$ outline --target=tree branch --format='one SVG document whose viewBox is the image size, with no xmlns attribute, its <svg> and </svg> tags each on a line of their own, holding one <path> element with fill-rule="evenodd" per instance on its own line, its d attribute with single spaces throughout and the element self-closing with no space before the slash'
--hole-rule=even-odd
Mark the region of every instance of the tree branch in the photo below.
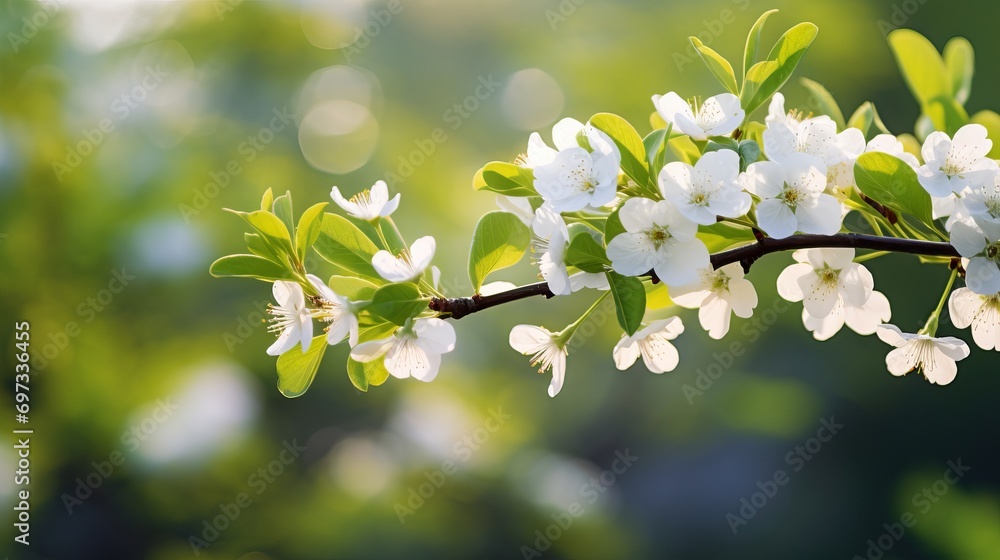
<svg viewBox="0 0 1000 560">
<path fill-rule="evenodd" d="M 780 239 L 764 237 L 753 243 L 711 255 L 711 265 L 716 269 L 738 261 L 748 273 L 753 263 L 767 254 L 792 250 L 815 248 L 850 248 L 913 254 L 917 255 L 961 258 L 956 249 L 949 243 L 887 237 L 853 233 L 843 233 L 830 236 L 802 234 Z M 453 298 L 432 298 L 428 306 L 432 309 L 454 320 L 488 308 L 534 296 L 555 297 L 545 282 L 538 282 L 495 294 L 485 296 L 477 294 L 471 297 Z M 647 275 L 655 282 L 659 281 L 651 270 Z"/>
</svg>

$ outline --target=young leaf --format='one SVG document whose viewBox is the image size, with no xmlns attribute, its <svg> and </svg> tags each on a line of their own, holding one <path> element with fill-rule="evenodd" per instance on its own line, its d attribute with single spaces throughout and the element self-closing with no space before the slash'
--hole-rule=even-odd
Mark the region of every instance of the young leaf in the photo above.
<svg viewBox="0 0 1000 560">
<path fill-rule="evenodd" d="M 594 236 L 587 233 L 582 233 L 571 238 L 565 257 L 565 262 L 586 272 L 594 273 L 603 272 L 605 266 L 610 264 L 603 246 L 596 240 Z"/>
<path fill-rule="evenodd" d="M 316 240 L 320 233 L 320 229 L 322 222 L 320 218 L 323 210 L 328 204 L 326 201 L 312 206 L 305 211 L 300 218 L 296 232 L 296 245 L 298 253 L 300 259 L 305 259 L 307 250 Z"/>
<path fill-rule="evenodd" d="M 403 326 L 407 320 L 414 317 L 427 308 L 428 301 L 422 298 L 419 290 L 415 284 L 408 283 L 389 284 L 381 287 L 372 295 L 371 304 L 365 309 L 372 314 L 382 318 L 396 325 Z"/>
<path fill-rule="evenodd" d="M 619 209 L 615 209 L 608 217 L 605 224 L 604 237 L 604 241 L 605 247 L 616 236 L 626 231 L 620 219 L 619 213 Z"/>
<path fill-rule="evenodd" d="M 701 58 L 711 72 L 727 91 L 735 95 L 739 96 L 739 88 L 737 84 L 734 72 L 731 64 L 714 50 L 707 46 L 695 36 L 692 36 L 688 39 L 698 52 Z"/>
<path fill-rule="evenodd" d="M 532 171 L 513 164 L 502 162 L 490 162 L 477 172 L 472 183 L 475 190 L 487 190 L 508 196 L 523 197 L 539 195 L 533 187 L 534 180 Z"/>
<path fill-rule="evenodd" d="M 387 380 L 389 373 L 384 364 L 384 359 L 380 358 L 367 362 L 359 362 L 349 357 L 347 364 L 347 371 L 352 384 L 358 389 L 365 392 L 372 386 L 378 386 L 382 384 Z"/>
<path fill-rule="evenodd" d="M 930 118 L 936 129 L 952 134 L 968 121 L 968 116 L 953 95 L 953 81 L 944 61 L 932 43 L 919 33 L 908 29 L 897 29 L 888 34 L 888 42 L 903 76 L 915 98 L 920 102 L 924 114 Z"/>
<path fill-rule="evenodd" d="M 741 172 L 746 170 L 749 165 L 758 161 L 761 155 L 761 150 L 759 145 L 755 140 L 749 139 L 739 141 L 737 152 L 740 154 L 740 168 Z"/>
<path fill-rule="evenodd" d="M 638 278 L 621 275 L 613 271 L 607 271 L 607 277 L 610 285 L 610 289 L 616 305 L 616 313 L 619 324 L 629 337 L 636 332 L 640 326 L 646 308 L 646 294 L 642 283 Z"/>
<path fill-rule="evenodd" d="M 800 83 L 808 90 L 819 109 L 820 113 L 828 116 L 836 123 L 838 132 L 845 128 L 845 122 L 843 114 L 838 104 L 834 98 L 826 88 L 820 84 L 805 77 L 800 78 Z"/>
<path fill-rule="evenodd" d="M 604 132 L 610 136 L 619 149 L 622 158 L 621 165 L 622 170 L 640 186 L 650 184 L 650 179 L 645 146 L 640 136 L 632 126 L 620 116 L 608 113 L 600 113 L 592 117 L 589 122 L 594 127 Z"/>
<path fill-rule="evenodd" d="M 317 372 L 323 356 L 328 345 L 324 334 L 314 337 L 307 351 L 303 353 L 300 344 L 279 356 L 277 362 L 278 388 L 282 395 L 288 398 L 293 398 L 301 396 L 306 392 L 313 381 Z"/>
<path fill-rule="evenodd" d="M 279 264 L 282 264 L 283 260 L 263 239 L 259 234 L 251 233 L 244 233 L 244 238 L 250 252 Z"/>
<path fill-rule="evenodd" d="M 749 70 L 756 62 L 757 53 L 760 40 L 760 35 L 765 22 L 770 15 L 779 10 L 773 9 L 767 11 L 761 15 L 752 27 L 748 35 L 745 47 L 742 75 L 745 78 Z"/>
<path fill-rule="evenodd" d="M 667 146 L 671 125 L 668 123 L 668 129 L 656 129 L 643 139 L 643 143 L 646 150 L 650 178 L 655 180 L 665 163 Z"/>
<path fill-rule="evenodd" d="M 294 280 L 295 278 L 285 267 L 265 258 L 255 255 L 230 255 L 219 258 L 210 265 L 210 274 L 215 277 L 249 277 L 271 282 L 277 280 Z"/>
<path fill-rule="evenodd" d="M 295 234 L 295 225 L 292 208 L 291 194 L 287 190 L 285 194 L 275 198 L 273 204 L 273 212 L 285 225 L 292 238 Z"/>
<path fill-rule="evenodd" d="M 488 275 L 494 271 L 514 265 L 522 258 L 531 241 L 531 232 L 515 214 L 498 211 L 493 211 L 484 215 L 479 221 L 474 232 L 470 252 L 468 269 L 469 277 L 475 291 L 478 292 Z"/>
<path fill-rule="evenodd" d="M 926 225 L 933 224 L 931 199 L 929 194 L 921 186 L 915 172 L 908 164 L 893 156 L 877 151 L 860 155 L 855 165 L 855 177 L 858 187 L 865 195 L 898 212 L 905 212 L 913 215 Z"/>
<path fill-rule="evenodd" d="M 951 91 L 955 100 L 962 105 L 967 101 L 970 93 L 974 71 L 974 53 L 972 45 L 965 38 L 955 37 L 946 44 L 943 52 L 943 56 L 947 70 L 951 79 Z"/>
<path fill-rule="evenodd" d="M 749 242 L 756 241 L 753 232 L 748 228 L 735 226 L 724 222 L 721 222 L 707 226 L 699 226 L 697 236 L 706 246 L 710 253 L 714 253 L 739 245 L 743 245 Z"/>
<path fill-rule="evenodd" d="M 740 96 L 742 105 L 748 117 L 784 85 L 795 69 L 799 61 L 811 45 L 818 33 L 818 29 L 813 23 L 803 22 L 793 27 L 780 37 L 765 60 L 752 66 L 747 73 L 743 89 Z"/>
<path fill-rule="evenodd" d="M 328 284 L 335 293 L 352 301 L 357 301 L 370 300 L 378 286 L 368 281 L 358 277 L 334 275 L 330 277 Z"/>
<path fill-rule="evenodd" d="M 331 263 L 345 270 L 381 281 L 380 277 L 371 264 L 372 257 L 378 250 L 374 243 L 361 231 L 347 219 L 335 214 L 325 213 L 322 218 L 319 235 L 313 245 L 319 255 Z"/>
<path fill-rule="evenodd" d="M 260 210 L 265 211 L 271 211 L 273 204 L 273 198 L 274 200 L 272 189 L 268 188 L 265 192 L 262 197 Z"/>
</svg>

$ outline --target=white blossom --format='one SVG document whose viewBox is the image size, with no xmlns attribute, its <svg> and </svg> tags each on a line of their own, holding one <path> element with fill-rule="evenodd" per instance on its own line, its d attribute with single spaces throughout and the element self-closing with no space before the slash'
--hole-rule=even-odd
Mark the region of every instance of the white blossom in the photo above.
<svg viewBox="0 0 1000 560">
<path fill-rule="evenodd" d="M 298 283 L 287 281 L 274 281 L 272 288 L 272 294 L 278 305 L 268 305 L 268 313 L 272 315 L 268 331 L 274 333 L 278 333 L 278 338 L 266 351 L 267 355 L 278 356 L 292 349 L 297 343 L 301 343 L 301 349 L 304 354 L 311 345 L 313 332 L 312 315 L 312 310 L 307 307 L 304 293 L 302 287 Z"/>
<path fill-rule="evenodd" d="M 670 289 L 669 294 L 672 301 L 682 307 L 699 310 L 699 320 L 701 325 L 713 339 L 721 339 L 728 333 L 732 314 L 742 318 L 749 318 L 758 303 L 758 298 L 752 283 L 745 279 L 742 266 L 738 263 L 731 263 L 715 270 L 710 267 L 699 270 L 699 280 L 687 285 Z"/>
<path fill-rule="evenodd" d="M 349 346 L 354 346 L 358 343 L 359 329 L 359 323 L 351 302 L 346 298 L 338 294 L 319 278 L 309 273 L 307 279 L 319 294 L 319 307 L 314 314 L 317 319 L 328 324 L 326 328 L 328 344 L 337 344 L 348 337 Z"/>
<path fill-rule="evenodd" d="M 889 301 L 881 292 L 872 291 L 868 300 L 863 306 L 857 306 L 846 303 L 843 297 L 839 297 L 832 311 L 826 317 L 820 318 L 813 317 L 804 307 L 802 314 L 803 324 L 808 331 L 812 332 L 815 339 L 821 341 L 827 340 L 839 332 L 845 324 L 856 333 L 865 336 L 874 334 L 879 326 L 891 319 L 891 307 Z"/>
<path fill-rule="evenodd" d="M 631 336 L 623 334 L 620 340 L 613 349 L 613 357 L 618 370 L 627 370 L 641 356 L 646 367 L 650 372 L 658 374 L 671 371 L 679 364 L 679 358 L 678 351 L 670 341 L 674 339 L 682 333 L 684 329 L 681 319 L 677 317 L 671 317 L 664 320 L 654 321 Z"/>
<path fill-rule="evenodd" d="M 429 235 L 416 240 L 408 250 L 404 250 L 397 256 L 393 256 L 389 251 L 383 250 L 378 251 L 372 258 L 372 264 L 376 271 L 385 279 L 391 282 L 406 282 L 418 279 L 430 264 L 433 258 L 436 248 L 436 240 Z"/>
<path fill-rule="evenodd" d="M 756 206 L 758 226 L 772 238 L 786 238 L 797 231 L 814 234 L 831 235 L 840 231 L 842 220 L 841 204 L 831 195 L 824 192 L 826 185 L 826 168 L 820 160 L 804 154 L 794 153 L 787 156 L 783 164 L 767 161 L 752 163 L 741 177 L 747 190 L 761 199 Z"/>
<path fill-rule="evenodd" d="M 732 150 L 721 150 L 704 154 L 694 166 L 681 162 L 671 162 L 663 167 L 658 178 L 659 187 L 664 198 L 668 200 L 689 220 L 702 225 L 710 225 L 716 223 L 718 216 L 733 218 L 744 216 L 749 210 L 752 202 L 750 195 L 743 191 L 738 181 L 740 170 L 740 156 Z"/>
<path fill-rule="evenodd" d="M 540 143 L 540 138 L 535 133 L 529 142 L 529 155 L 523 165 L 533 168 L 535 189 L 555 212 L 568 212 L 581 210 L 587 207 L 597 208 L 612 202 L 617 194 L 617 182 L 621 160 L 620 151 L 609 136 L 589 124 L 585 125 L 572 119 L 564 119 L 553 127 L 553 138 L 558 150 L 554 150 Z M 585 141 L 588 147 L 580 147 L 580 138 Z"/>
<path fill-rule="evenodd" d="M 396 330 L 391 337 L 360 343 L 353 348 L 350 355 L 355 360 L 361 362 L 369 362 L 384 356 L 384 365 L 390 374 L 398 378 L 412 377 L 418 380 L 428 382 L 433 380 L 439 372 L 442 354 L 450 352 L 455 349 L 456 337 L 453 325 L 439 318 L 419 318 Z"/>
<path fill-rule="evenodd" d="M 877 334 L 880 339 L 895 348 L 887 354 L 886 362 L 888 370 L 893 376 L 902 376 L 914 370 L 920 370 L 928 381 L 933 384 L 946 385 L 953 381 L 957 373 L 957 362 L 969 356 L 970 350 L 966 343 L 958 338 L 950 337 L 937 338 L 924 334 L 903 333 L 898 327 L 890 324 L 878 326 Z"/>
<path fill-rule="evenodd" d="M 972 291 L 982 295 L 989 295 L 1000 291 L 1000 235 L 1000 224 L 983 220 L 957 221 L 952 228 L 950 238 L 952 244 L 962 257 L 969 259 L 966 269 L 966 284 Z"/>
<path fill-rule="evenodd" d="M 626 231 L 614 237 L 607 245 L 607 254 L 615 271 L 626 276 L 637 276 L 654 270 L 658 278 L 669 286 L 677 286 L 696 281 L 698 270 L 709 266 L 709 253 L 703 242 L 696 238 L 697 225 L 686 218 L 668 201 L 655 201 L 644 198 L 630 198 L 619 209 L 619 218 Z"/>
<path fill-rule="evenodd" d="M 988 139 L 986 127 L 976 124 L 970 124 L 964 126 L 957 131 L 953 139 L 943 132 L 937 131 L 933 132 L 926 138 L 921 151 L 925 163 L 917 171 L 918 179 L 926 191 L 934 197 L 946 197 L 953 193 L 960 193 L 965 187 L 986 182 L 990 175 L 997 172 L 998 168 L 997 162 L 987 157 L 992 147 L 992 141 Z"/>
<path fill-rule="evenodd" d="M 378 180 L 370 190 L 363 191 L 349 199 L 344 199 L 337 186 L 333 186 L 330 194 L 333 201 L 350 215 L 361 220 L 372 221 L 390 216 L 395 211 L 399 204 L 400 196 L 399 192 L 390 200 L 388 196 L 388 189 L 386 183 L 382 180 Z"/>
<path fill-rule="evenodd" d="M 978 294 L 967 288 L 960 288 L 952 292 L 949 301 L 949 314 L 954 325 L 961 329 L 972 327 L 973 340 L 982 349 L 1000 351 L 1000 292 L 989 295 Z"/>
<path fill-rule="evenodd" d="M 824 248 L 820 249 L 803 249 L 793 252 L 793 258 L 798 262 L 787 267 L 777 278 L 777 287 L 779 295 L 789 301 L 795 302 L 802 301 L 805 309 L 812 316 L 819 319 L 827 317 L 834 309 L 839 301 L 849 306 L 859 308 L 867 303 L 873 292 L 874 281 L 872 275 L 864 266 L 853 262 L 855 251 L 849 248 Z"/>
<path fill-rule="evenodd" d="M 727 92 L 705 99 L 701 105 L 693 110 L 689 104 L 673 91 L 664 95 L 654 95 L 652 99 L 654 106 L 665 121 L 673 124 L 675 131 L 688 135 L 694 140 L 706 140 L 711 136 L 725 136 L 731 134 L 742 122 L 745 116 L 738 97 Z"/>
<path fill-rule="evenodd" d="M 553 333 L 542 327 L 530 325 L 517 325 L 511 331 L 509 337 L 509 344 L 515 350 L 525 355 L 531 355 L 531 366 L 539 366 L 539 374 L 551 369 L 552 377 L 548 390 L 548 395 L 553 398 L 559 393 L 564 383 L 566 370 L 566 359 L 568 351 L 557 339 L 559 333 Z"/>
</svg>

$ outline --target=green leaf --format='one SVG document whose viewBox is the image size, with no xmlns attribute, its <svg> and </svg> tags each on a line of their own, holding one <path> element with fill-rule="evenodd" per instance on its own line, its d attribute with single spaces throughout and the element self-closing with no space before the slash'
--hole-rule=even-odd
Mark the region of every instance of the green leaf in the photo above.
<svg viewBox="0 0 1000 560">
<path fill-rule="evenodd" d="M 296 232 L 296 245 L 300 259 L 305 259 L 308 248 L 315 242 L 320 233 L 320 228 L 322 224 L 320 217 L 324 209 L 328 204 L 326 201 L 312 206 L 305 211 L 300 218 Z"/>
<path fill-rule="evenodd" d="M 803 22 L 793 27 L 780 37 L 765 60 L 752 66 L 747 73 L 743 88 L 740 96 L 742 105 L 748 117 L 784 85 L 793 72 L 802 57 L 814 41 L 818 33 L 818 29 L 813 23 Z"/>
<path fill-rule="evenodd" d="M 621 169 L 640 186 L 650 185 L 646 148 L 641 138 L 632 125 L 618 115 L 607 113 L 600 113 L 591 117 L 589 124 L 609 135 L 619 149 L 622 158 Z"/>
<path fill-rule="evenodd" d="M 291 194 L 287 190 L 285 194 L 275 198 L 273 204 L 273 212 L 281 221 L 286 227 L 288 232 L 290 232 L 290 237 L 294 235 L 295 229 L 295 225 L 292 208 Z"/>
<path fill-rule="evenodd" d="M 314 337 L 307 351 L 303 353 L 299 344 L 279 356 L 277 361 L 278 389 L 282 395 L 288 398 L 293 398 L 301 396 L 306 392 L 313 381 L 317 372 L 323 356 L 328 345 L 324 334 Z"/>
<path fill-rule="evenodd" d="M 722 150 L 730 150 L 738 153 L 739 146 L 739 142 L 735 139 L 727 137 L 710 137 L 704 149 L 704 153 Z"/>
<path fill-rule="evenodd" d="M 604 267 L 610 264 L 603 246 L 597 241 L 593 235 L 586 232 L 572 237 L 564 259 L 567 264 L 574 266 L 586 272 L 595 273 L 604 272 Z"/>
<path fill-rule="evenodd" d="M 370 300 L 374 293 L 379 288 L 375 284 L 361 278 L 350 276 L 343 276 L 335 275 L 330 277 L 328 284 L 335 293 L 352 301 L 357 301 Z"/>
<path fill-rule="evenodd" d="M 614 210 L 608 217 L 605 224 L 604 237 L 604 243 L 606 247 L 614 237 L 626 231 L 620 220 L 619 211 L 620 208 Z"/>
<path fill-rule="evenodd" d="M 313 246 L 322 257 L 331 263 L 347 271 L 381 281 L 380 277 L 371 264 L 372 257 L 378 250 L 377 246 L 357 227 L 345 218 L 331 213 L 324 213 L 322 219 L 319 234 Z"/>
<path fill-rule="evenodd" d="M 399 326 L 389 322 L 380 322 L 376 324 L 359 324 L 359 342 L 365 342 L 387 338 L 395 333 L 399 328 Z"/>
<path fill-rule="evenodd" d="M 638 278 L 621 275 L 613 271 L 607 271 L 607 277 L 610 285 L 610 289 L 616 305 L 616 313 L 619 324 L 629 337 L 636 332 L 640 326 L 645 311 L 646 299 L 646 293 L 642 283 Z"/>
<path fill-rule="evenodd" d="M 746 40 L 744 57 L 742 75 L 745 77 L 750 69 L 756 62 L 757 53 L 760 41 L 761 32 L 767 18 L 779 10 L 773 9 L 767 11 L 760 16 L 751 29 Z"/>
<path fill-rule="evenodd" d="M 352 384 L 358 389 L 365 392 L 372 386 L 378 386 L 382 384 L 387 380 L 389 373 L 384 364 L 384 359 L 380 358 L 367 362 L 359 362 L 349 357 L 347 364 L 347 371 Z"/>
<path fill-rule="evenodd" d="M 263 239 L 259 234 L 251 233 L 244 233 L 244 239 L 251 253 L 270 260 L 281 265 L 282 259 Z"/>
<path fill-rule="evenodd" d="M 509 196 L 538 196 L 533 185 L 534 180 L 532 170 L 508 163 L 502 162 L 490 162 L 477 172 L 472 183 L 475 190 L 487 190 Z"/>
<path fill-rule="evenodd" d="M 983 110 L 972 116 L 971 121 L 973 123 L 979 124 L 987 128 L 989 138 L 1000 138 L 1000 115 L 993 111 L 989 110 Z M 996 159 L 1000 158 L 1000 142 L 994 142 L 993 147 L 988 155 L 989 158 Z"/>
<path fill-rule="evenodd" d="M 261 205 L 260 209 L 263 211 L 271 211 L 273 204 L 273 198 L 274 200 L 272 189 L 268 188 L 262 196 Z"/>
<path fill-rule="evenodd" d="M 371 303 L 365 310 L 396 325 L 403 326 L 407 320 L 414 317 L 427 308 L 428 300 L 423 298 L 419 290 L 415 284 L 407 282 L 384 285 L 376 290 L 372 296 Z"/>
<path fill-rule="evenodd" d="M 285 267 L 263 257 L 255 255 L 228 255 L 220 258 L 210 265 L 210 274 L 215 277 L 246 277 L 255 278 L 266 281 L 285 280 L 292 280 L 296 279 Z"/>
<path fill-rule="evenodd" d="M 879 133 L 890 134 L 880 118 L 874 106 L 871 102 L 865 102 L 853 113 L 847 123 L 847 127 L 860 129 L 865 136 L 869 138 L 869 130 L 874 123 Z"/>
<path fill-rule="evenodd" d="M 943 53 L 946 68 L 950 76 L 952 96 L 960 105 L 964 105 L 970 95 L 974 70 L 974 51 L 972 46 L 966 38 L 954 37 L 945 46 Z"/>
<path fill-rule="evenodd" d="M 761 150 L 759 144 L 754 140 L 749 139 L 745 140 L 740 140 L 737 151 L 740 156 L 740 168 L 741 172 L 746 170 L 749 165 L 758 161 L 761 156 Z"/>
<path fill-rule="evenodd" d="M 498 211 L 493 211 L 484 215 L 479 221 L 474 232 L 469 257 L 468 272 L 474 291 L 478 293 L 487 276 L 494 271 L 514 265 L 521 260 L 531 242 L 531 232 L 518 217 L 510 213 Z"/>
<path fill-rule="evenodd" d="M 755 237 L 749 228 L 741 227 L 722 222 L 706 226 L 699 226 L 697 236 L 706 246 L 710 253 L 714 253 L 728 249 L 735 246 L 744 244 L 755 241 Z"/>
<path fill-rule="evenodd" d="M 800 82 L 810 93 L 821 113 L 826 115 L 833 119 L 837 126 L 839 132 L 845 128 L 845 122 L 843 114 L 838 104 L 834 98 L 826 88 L 817 82 L 803 77 Z"/>
<path fill-rule="evenodd" d="M 909 213 L 928 225 L 933 223 L 931 199 L 928 193 L 921 186 L 915 172 L 908 164 L 893 156 L 884 153 L 873 152 L 860 155 L 855 165 L 855 179 L 860 190 L 867 196 L 900 213 Z"/>
<path fill-rule="evenodd" d="M 908 29 L 897 29 L 888 34 L 888 41 L 904 79 L 915 97 L 920 103 L 924 114 L 930 118 L 936 129 L 952 134 L 969 120 L 961 104 L 956 101 L 953 92 L 953 76 L 933 44 L 919 33 Z M 954 53 L 953 57 L 960 56 Z"/>
<path fill-rule="evenodd" d="M 735 95 L 739 95 L 739 89 L 733 69 L 730 63 L 723 57 L 714 50 L 707 46 L 695 36 L 690 36 L 689 40 L 699 54 L 701 58 L 715 78 L 721 83 L 726 90 Z"/>
<path fill-rule="evenodd" d="M 653 131 L 643 139 L 643 143 L 646 150 L 647 158 L 649 165 L 649 175 L 652 183 L 655 181 L 664 165 L 666 158 L 667 143 L 672 125 L 668 123 L 667 129 L 658 129 Z"/>
</svg>

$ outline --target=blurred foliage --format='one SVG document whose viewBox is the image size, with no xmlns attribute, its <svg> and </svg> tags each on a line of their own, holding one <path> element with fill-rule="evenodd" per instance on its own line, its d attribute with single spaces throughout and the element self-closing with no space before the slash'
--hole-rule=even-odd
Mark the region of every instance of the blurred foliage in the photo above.
<svg viewBox="0 0 1000 560">
<path fill-rule="evenodd" d="M 911 131 L 919 114 L 883 37 L 892 27 L 911 26 L 941 50 L 949 37 L 964 35 L 981 55 L 967 110 L 995 109 L 1000 77 L 990 55 L 998 46 L 989 2 L 710 0 L 704 2 L 436 0 L 301 2 L 74 2 L 45 4 L 8 0 L 0 11 L 0 261 L 4 267 L 1 338 L 12 347 L 14 321 L 30 320 L 35 361 L 32 384 L 31 547 L 7 543 L 5 554 L 18 558 L 188 558 L 191 535 L 206 539 L 205 524 L 226 525 L 199 558 L 281 559 L 423 557 L 517 557 L 577 502 L 584 509 L 543 553 L 546 558 L 863 557 L 868 543 L 913 507 L 909 498 L 959 458 L 971 468 L 885 557 L 986 559 L 1000 551 L 998 451 L 987 413 L 1000 387 L 994 357 L 978 351 L 962 364 L 958 381 L 944 388 L 884 371 L 885 344 L 844 332 L 821 346 L 801 327 L 799 306 L 775 306 L 774 277 L 791 257 L 770 256 L 752 272 L 763 304 L 722 341 L 711 341 L 686 313 L 679 370 L 662 376 L 614 370 L 611 359 L 613 310 L 594 314 L 586 343 L 572 349 L 566 387 L 556 400 L 545 396 L 546 385 L 505 342 L 514 323 L 566 324 L 582 302 L 524 302 L 461 320 L 458 346 L 433 384 L 391 381 L 365 395 L 353 389 L 342 367 L 347 349 L 333 347 L 309 394 L 291 401 L 278 394 L 261 312 L 271 295 L 263 282 L 211 279 L 206 272 L 213 256 L 240 250 L 242 226 L 221 208 L 255 208 L 264 189 L 291 190 L 299 203 L 325 201 L 332 184 L 351 194 L 394 172 L 392 191 L 404 193 L 397 218 L 404 230 L 437 236 L 443 285 L 453 294 L 468 292 L 465 260 L 475 219 L 493 207 L 493 197 L 470 188 L 474 171 L 489 160 L 511 160 L 525 148 L 528 131 L 547 129 L 557 118 L 613 111 L 636 123 L 647 123 L 652 93 L 711 95 L 719 88 L 687 42 L 692 34 L 729 59 L 738 61 L 746 32 L 762 11 L 775 8 L 764 43 L 799 20 L 817 23 L 820 34 L 796 73 L 825 85 L 846 111 L 872 100 L 889 131 Z M 932 308 L 945 272 L 927 274 L 914 259 L 898 255 L 869 263 L 879 285 L 895 304 L 893 322 L 914 331 Z M 790 472 L 790 481 L 734 536 L 726 519 L 780 468 Z M 785 459 L 832 415 L 845 427 L 797 472 Z M 788 106 L 817 111 L 795 76 L 785 88 Z M 608 483 L 619 451 L 639 458 Z M 219 521 L 243 493 L 252 501 L 234 519 Z M 10 513 L 16 487 L 4 476 L 0 500 Z M 14 450 L 3 445 L 0 462 L 14 466 Z M 356 43 L 339 47 L 357 26 L 363 30 Z M 13 526 L 6 523 L 2 542 L 13 543 Z"/>
</svg>

